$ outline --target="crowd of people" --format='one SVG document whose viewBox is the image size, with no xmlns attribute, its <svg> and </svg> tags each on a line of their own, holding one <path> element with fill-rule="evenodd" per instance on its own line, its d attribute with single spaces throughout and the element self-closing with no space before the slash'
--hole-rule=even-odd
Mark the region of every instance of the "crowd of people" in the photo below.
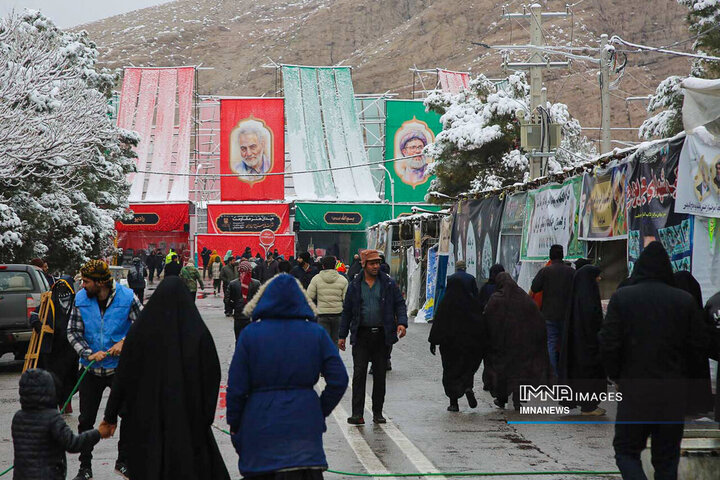
<svg viewBox="0 0 720 480">
<path fill-rule="evenodd" d="M 439 345 L 443 371 L 443 385 L 450 402 L 448 411 L 459 412 L 458 400 L 464 396 L 471 408 L 475 408 L 474 377 L 482 362 L 484 390 L 489 391 L 498 407 L 503 408 L 511 397 L 515 410 L 521 410 L 520 386 L 559 385 L 570 387 L 574 395 L 559 402 L 569 409 L 579 408 L 581 416 L 605 416 L 607 411 L 599 405 L 611 388 L 619 401 L 613 443 L 616 461 L 624 479 L 646 480 L 640 459 L 648 438 L 652 437 L 652 461 L 657 478 L 677 478 L 685 417 L 706 414 L 715 408 L 715 419 L 720 422 L 720 404 L 717 395 L 713 406 L 709 359 L 717 360 L 720 353 L 720 293 L 715 294 L 703 307 L 700 286 L 689 272 L 673 272 L 669 257 L 661 243 L 652 241 L 644 250 L 635 264 L 631 276 L 622 282 L 611 298 L 604 315 L 600 292 L 601 270 L 586 259 L 575 261 L 575 268 L 563 260 L 563 248 L 557 244 L 550 248 L 549 261 L 534 278 L 529 292 L 523 291 L 501 265 L 493 265 L 487 282 L 479 291 L 474 277 L 465 272 L 465 262 L 457 261 L 455 273 L 448 278 L 445 294 L 439 301 L 429 338 L 431 354 Z"/>
<path fill-rule="evenodd" d="M 12 432 L 15 445 L 15 478 L 66 478 L 65 452 L 80 452 L 80 469 L 74 480 L 92 479 L 92 446 L 120 430 L 115 473 L 134 480 L 166 478 L 230 478 L 211 431 L 220 387 L 220 366 L 213 339 L 195 304 L 197 285 L 212 277 L 215 294 L 223 295 L 226 316 L 233 317 L 236 345 L 229 372 L 226 416 L 242 475 L 262 480 L 319 480 L 327 466 L 322 440 L 326 419 L 342 397 L 350 381 L 339 353 L 351 345 L 353 368 L 351 425 L 363 425 L 368 368 L 373 376 L 370 412 L 374 423 L 386 423 L 383 411 L 391 347 L 406 335 L 408 320 L 404 297 L 379 251 L 367 249 L 355 257 L 349 268 L 330 255 L 315 262 L 307 251 L 287 261 L 276 251 L 254 258 L 249 248 L 238 256 L 202 250 L 202 272 L 189 261 L 184 266 L 173 251 L 163 257 L 163 279 L 143 307 L 145 279 L 155 267 L 134 259 L 126 287 L 114 281 L 106 262 L 92 260 L 80 269 L 81 287 L 76 293 L 72 277 L 53 278 L 53 334 L 41 351 L 40 368 L 26 371 L 20 379 L 21 409 L 13 419 Z M 612 296 L 604 314 L 598 283 L 603 272 L 587 260 L 566 263 L 561 246 L 551 246 L 548 263 L 539 271 L 527 293 L 501 265 L 492 266 L 488 280 L 481 287 L 460 259 L 437 305 L 428 340 L 432 356 L 439 350 L 443 368 L 442 383 L 451 412 L 459 412 L 462 397 L 475 409 L 474 376 L 483 364 L 482 385 L 501 409 L 511 400 L 515 409 L 521 409 L 520 386 L 568 385 L 576 395 L 560 403 L 586 417 L 607 415 L 600 403 L 609 389 L 620 393 L 613 444 L 617 464 L 625 479 L 645 479 L 639 455 L 652 436 L 652 461 L 658 478 L 676 478 L 685 417 L 715 411 L 720 421 L 720 401 L 713 402 L 708 358 L 717 358 L 720 350 L 720 292 L 703 306 L 699 283 L 687 272 L 673 273 L 669 257 L 659 241 L 646 246 L 631 273 Z M 78 434 L 71 432 L 58 412 L 77 379 L 77 362 L 87 371 L 79 387 L 80 411 Z M 96 430 L 101 399 L 106 388 L 111 394 Z M 313 389 L 322 376 L 324 384 L 320 397 Z"/>
</svg>

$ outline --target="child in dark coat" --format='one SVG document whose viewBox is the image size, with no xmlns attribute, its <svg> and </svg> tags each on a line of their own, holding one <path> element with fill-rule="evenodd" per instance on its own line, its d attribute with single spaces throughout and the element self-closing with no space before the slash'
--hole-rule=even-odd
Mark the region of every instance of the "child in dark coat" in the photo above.
<svg viewBox="0 0 720 480">
<path fill-rule="evenodd" d="M 99 430 L 87 431 L 79 435 L 75 435 L 62 417 L 57 407 L 54 381 L 50 373 L 41 369 L 30 369 L 21 376 L 19 387 L 21 409 L 14 416 L 12 422 L 12 435 L 14 447 L 14 480 L 42 479 L 47 480 L 58 480 L 66 478 L 67 465 L 65 452 L 78 453 L 84 448 L 95 445 L 102 438 L 109 438 L 112 434 L 112 427 L 102 424 Z"/>
</svg>

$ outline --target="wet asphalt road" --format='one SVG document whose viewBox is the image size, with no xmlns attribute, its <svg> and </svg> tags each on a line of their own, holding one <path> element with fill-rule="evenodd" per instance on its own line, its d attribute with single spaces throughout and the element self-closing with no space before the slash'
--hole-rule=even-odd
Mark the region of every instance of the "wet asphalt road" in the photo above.
<svg viewBox="0 0 720 480">
<path fill-rule="evenodd" d="M 447 400 L 442 390 L 440 358 L 430 355 L 427 340 L 429 324 L 411 324 L 407 336 L 396 345 L 393 354 L 393 371 L 389 373 L 385 412 L 389 422 L 384 427 L 369 423 L 362 427 L 350 427 L 344 422 L 350 409 L 350 389 L 327 423 L 328 429 L 324 439 L 330 468 L 338 471 L 368 473 L 463 472 L 509 472 L 588 470 L 616 470 L 611 446 L 613 426 L 609 425 L 510 425 L 508 420 L 580 420 L 579 416 L 531 416 L 500 410 L 492 404 L 492 399 L 475 381 L 479 407 L 472 411 L 462 399 L 459 413 L 446 412 Z M 232 321 L 224 316 L 220 297 L 198 298 L 198 306 L 215 339 L 223 371 L 223 385 L 215 423 L 225 429 L 223 393 L 234 345 Z M 17 386 L 21 365 L 5 356 L 0 362 L 0 472 L 12 463 L 11 418 L 18 407 Z M 116 455 L 117 438 L 103 441 L 95 448 L 94 478 L 101 480 L 117 478 L 112 472 Z M 215 429 L 215 435 L 232 477 L 238 478 L 237 457 L 227 436 Z M 567 479 L 620 478 L 616 476 L 578 475 L 565 474 L 539 477 L 518 476 L 506 478 L 538 478 Z M 79 401 L 76 395 L 72 402 L 76 413 L 66 416 L 68 423 L 76 429 Z M 77 455 L 68 455 L 70 479 L 76 474 L 78 466 Z M 352 360 L 348 349 L 342 356 L 352 377 Z M 597 419 L 612 420 L 615 405 L 603 404 L 611 416 Z M 326 478 L 337 478 L 341 475 L 327 473 Z M 372 417 L 366 412 L 366 421 Z"/>
</svg>

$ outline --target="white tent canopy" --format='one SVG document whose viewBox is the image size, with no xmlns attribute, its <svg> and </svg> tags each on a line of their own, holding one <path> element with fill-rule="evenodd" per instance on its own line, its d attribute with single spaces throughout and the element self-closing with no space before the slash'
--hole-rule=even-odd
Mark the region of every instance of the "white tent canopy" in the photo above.
<svg viewBox="0 0 720 480">
<path fill-rule="evenodd" d="M 683 116 L 683 122 L 685 130 L 689 132 L 700 126 L 705 126 L 713 135 L 720 135 L 720 79 L 709 80 L 696 78 L 687 78 L 680 83 L 684 91 L 684 99 L 682 112 Z"/>
</svg>

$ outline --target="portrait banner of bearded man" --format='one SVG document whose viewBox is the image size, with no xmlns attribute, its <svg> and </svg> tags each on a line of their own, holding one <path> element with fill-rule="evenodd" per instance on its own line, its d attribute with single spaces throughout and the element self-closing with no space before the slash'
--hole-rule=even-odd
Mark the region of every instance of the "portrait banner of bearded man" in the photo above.
<svg viewBox="0 0 720 480">
<path fill-rule="evenodd" d="M 263 175 L 273 170 L 273 133 L 262 120 L 250 116 L 240 121 L 230 134 L 230 157 L 229 161 L 231 170 L 237 174 L 240 181 L 252 184 L 262 181 L 267 177 Z"/>
<path fill-rule="evenodd" d="M 415 118 L 411 120 L 404 122 L 395 135 L 394 146 L 394 158 L 411 157 L 395 162 L 395 170 L 402 182 L 413 187 L 423 184 L 428 181 L 429 177 L 428 165 L 431 160 L 422 153 L 426 145 L 434 141 L 434 135 L 426 123 Z"/>
</svg>

